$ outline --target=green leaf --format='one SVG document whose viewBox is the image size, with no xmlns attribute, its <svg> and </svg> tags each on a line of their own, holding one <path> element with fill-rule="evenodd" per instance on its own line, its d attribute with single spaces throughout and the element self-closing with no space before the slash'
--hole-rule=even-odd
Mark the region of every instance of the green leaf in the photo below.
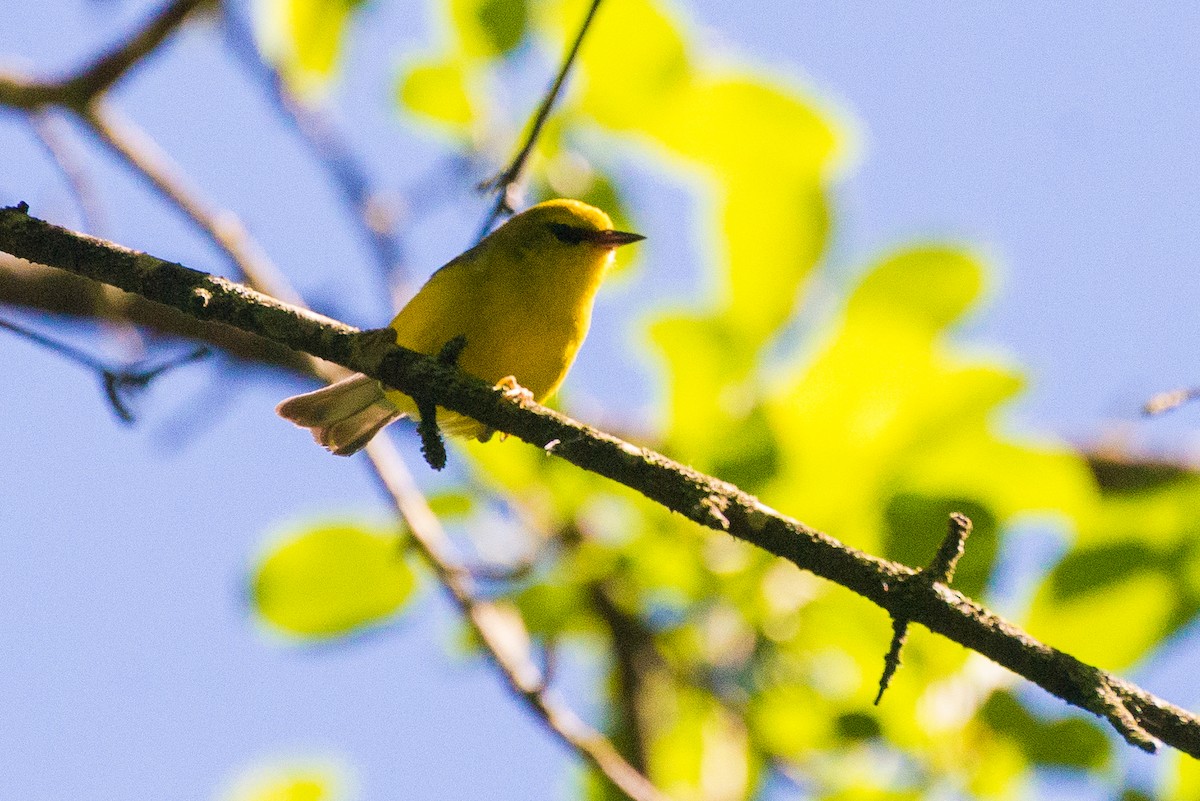
<svg viewBox="0 0 1200 801">
<path fill-rule="evenodd" d="M 252 581 L 252 598 L 255 611 L 268 623 L 280 630 L 300 637 L 325 639 L 349 635 L 379 622 L 396 613 L 410 597 L 415 585 L 415 575 L 402 557 L 399 537 L 348 524 L 331 524 L 309 529 L 285 540 L 270 551 L 256 569 Z"/>
<path fill-rule="evenodd" d="M 489 57 L 508 54 L 524 40 L 528 23 L 528 10 L 525 0 L 453 0 L 450 4 L 450 14 L 453 27 L 460 41 L 462 50 L 471 57 Z"/>
<path fill-rule="evenodd" d="M 468 74 L 464 62 L 450 60 L 417 63 L 401 74 L 397 87 L 397 96 L 401 104 L 410 111 L 430 121 L 444 125 L 454 132 L 462 134 L 477 117 L 467 86 Z"/>
<path fill-rule="evenodd" d="M 1090 478 L 1080 460 L 1061 446 L 1021 442 L 996 435 L 991 417 L 1022 387 L 1018 376 L 993 361 L 958 355 L 947 343 L 947 327 L 962 315 L 981 291 L 983 266 L 964 251 L 942 246 L 926 246 L 893 253 L 867 274 L 848 300 L 845 315 L 822 348 L 768 399 L 767 408 L 782 451 L 788 455 L 765 499 L 775 507 L 801 510 L 806 520 L 876 554 L 881 550 L 887 509 L 894 494 L 909 493 L 970 501 L 1002 523 L 1019 513 L 1046 510 L 1077 512 L 1095 498 Z M 944 525 L 944 518 L 925 521 L 922 529 L 934 533 Z"/>
<path fill-rule="evenodd" d="M 461 518 L 471 514 L 475 507 L 475 497 L 465 492 L 446 490 L 428 495 L 427 499 L 431 510 L 440 518 L 445 519 Z"/>
<path fill-rule="evenodd" d="M 262 49 L 277 66 L 294 92 L 301 96 L 311 95 L 323 89 L 337 71 L 345 44 L 346 32 L 354 12 L 363 4 L 363 0 L 256 0 L 256 29 Z"/>
<path fill-rule="evenodd" d="M 1007 737 L 1021 749 L 1033 764 L 1046 767 L 1062 767 L 1090 770 L 1106 767 L 1111 758 L 1111 742 L 1097 724 L 1081 717 L 1067 717 L 1057 720 L 1044 720 L 1033 715 L 1010 693 L 1001 691 L 993 694 L 981 710 L 981 718 L 995 731 Z"/>
<path fill-rule="evenodd" d="M 1075 548 L 1064 556 L 1034 599 L 1027 624 L 1031 632 L 1079 658 L 1114 670 L 1132 665 L 1192 620 L 1200 609 L 1200 478 L 1170 465 L 1124 465 L 1117 461 L 1094 458 L 1090 463 L 1104 492 L 1090 514 L 1079 519 Z M 1112 631 L 1121 631 L 1121 637 L 1109 636 Z"/>
<path fill-rule="evenodd" d="M 333 801 L 345 797 L 343 771 L 338 766 L 314 762 L 291 764 L 266 764 L 255 766 L 238 777 L 227 793 L 222 795 L 223 801 Z"/>
</svg>

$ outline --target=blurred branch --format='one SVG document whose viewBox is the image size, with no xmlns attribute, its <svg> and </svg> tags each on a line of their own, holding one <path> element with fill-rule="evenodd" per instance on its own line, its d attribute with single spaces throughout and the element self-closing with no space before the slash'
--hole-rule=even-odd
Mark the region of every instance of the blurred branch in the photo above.
<svg viewBox="0 0 1200 801">
<path fill-rule="evenodd" d="M 229 48 L 261 83 L 270 101 L 286 125 L 294 130 L 323 168 L 347 205 L 354 210 L 353 221 L 369 245 L 384 284 L 382 297 L 391 297 L 391 279 L 402 276 L 404 247 L 395 230 L 398 208 L 372 186 L 367 169 L 354 152 L 350 144 L 326 116 L 309 107 L 292 95 L 279 71 L 261 56 L 247 23 L 230 3 L 224 3 L 223 14 Z"/>
<path fill-rule="evenodd" d="M 1188 388 L 1181 388 L 1156 394 L 1143 405 L 1143 413 L 1148 416 L 1152 416 L 1162 414 L 1194 401 L 1200 398 L 1200 387 L 1192 387 Z"/>
<path fill-rule="evenodd" d="M 104 228 L 102 206 L 95 184 L 85 166 L 68 145 L 60 130 L 59 120 L 46 112 L 29 114 L 29 123 L 36 137 L 58 168 L 68 185 L 77 207 L 84 230 L 94 235 L 104 235 Z"/>
<path fill-rule="evenodd" d="M 647 755 L 652 733 L 648 719 L 646 678 L 655 665 L 661 664 L 652 636 L 640 619 L 622 609 L 612 596 L 612 589 L 607 582 L 596 581 L 590 585 L 590 604 L 609 631 L 615 663 L 615 685 L 612 691 L 618 715 L 612 726 L 613 731 L 624 735 L 632 764 L 644 771 L 647 765 Z"/>
<path fill-rule="evenodd" d="M 0 74 L 0 104 L 28 111 L 38 111 L 49 106 L 59 106 L 80 110 L 111 87 L 144 58 L 153 52 L 196 9 L 211 0 L 172 0 L 126 40 L 116 45 L 74 74 L 58 80 L 48 81 L 32 79 L 24 76 Z"/>
<path fill-rule="evenodd" d="M 699 524 L 744 540 L 865 597 L 895 616 L 901 616 L 976 651 L 1074 705 L 1113 720 L 1115 708 L 1122 713 L 1122 733 L 1136 746 L 1153 751 L 1151 736 L 1194 756 L 1200 756 L 1200 719 L 1136 686 L 1042 643 L 970 599 L 940 583 L 905 582 L 918 573 L 912 568 L 865 554 L 772 509 L 736 487 L 534 404 L 516 404 L 492 387 L 424 355 L 396 347 L 390 330 L 366 333 L 261 294 L 246 287 L 30 218 L 24 206 L 0 210 L 0 250 L 116 286 L 202 319 L 232 325 L 377 378 L 398 391 L 435 397 L 437 405 L 473 418 L 600 475 L 611 478 Z M 499 665 L 504 659 L 503 652 L 492 655 Z"/>
<path fill-rule="evenodd" d="M 169 156 L 148 135 L 101 100 L 96 100 L 80 111 L 81 120 L 108 148 L 192 221 L 226 256 L 237 272 L 253 284 L 268 285 L 274 289 L 272 295 L 298 305 L 301 300 L 266 254 L 250 235 L 235 214 L 227 210 L 215 208 L 205 201 Z"/>
<path fill-rule="evenodd" d="M 183 338 L 209 344 L 237 358 L 302 374 L 309 374 L 309 357 L 250 333 L 218 323 L 201 321 L 177 310 L 60 270 L 22 262 L 0 253 L 0 303 L 68 317 L 115 322 L 127 322 L 160 335 Z"/>
<path fill-rule="evenodd" d="M 593 0 L 577 33 L 563 60 L 559 72 L 531 121 L 523 143 L 507 167 L 495 177 L 481 185 L 482 189 L 495 192 L 497 196 L 493 206 L 478 233 L 477 239 L 482 240 L 492 229 L 501 216 L 514 212 L 511 193 L 521 178 L 526 164 L 571 70 L 602 0 Z"/>
<path fill-rule="evenodd" d="M 412 530 L 416 545 L 452 596 L 472 628 L 513 691 L 569 746 L 583 756 L 627 796 L 635 801 L 665 801 L 665 797 L 599 733 L 586 724 L 547 687 L 547 675 L 533 662 L 529 634 L 518 612 L 506 602 L 484 600 L 480 596 L 469 573 L 461 568 L 442 527 L 416 486 L 391 441 L 377 436 L 367 445 L 367 452 L 375 466 L 377 477 Z"/>
<path fill-rule="evenodd" d="M 52 351 L 96 373 L 100 378 L 102 387 L 111 406 L 122 423 L 131 424 L 136 420 L 130 405 L 133 395 L 149 386 L 152 381 L 169 371 L 183 365 L 209 356 L 212 352 L 206 347 L 200 347 L 187 354 L 163 361 L 151 366 L 142 361 L 123 367 L 110 366 L 68 343 L 0 318 L 0 327 Z"/>
</svg>

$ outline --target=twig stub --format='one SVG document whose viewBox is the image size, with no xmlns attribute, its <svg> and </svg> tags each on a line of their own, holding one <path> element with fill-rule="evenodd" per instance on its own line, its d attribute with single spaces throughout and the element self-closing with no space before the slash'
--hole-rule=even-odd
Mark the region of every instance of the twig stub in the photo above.
<svg viewBox="0 0 1200 801">
<path fill-rule="evenodd" d="M 948 530 L 939 548 L 927 566 L 910 576 L 902 578 L 893 590 L 896 600 L 889 608 L 893 621 L 893 634 L 879 683 L 879 689 L 873 704 L 878 705 L 900 664 L 901 651 L 906 640 L 909 623 L 913 616 L 910 608 L 918 595 L 928 591 L 934 583 L 950 584 L 958 562 L 965 551 L 965 542 L 973 527 L 972 521 L 965 515 L 957 512 L 950 515 Z"/>
</svg>

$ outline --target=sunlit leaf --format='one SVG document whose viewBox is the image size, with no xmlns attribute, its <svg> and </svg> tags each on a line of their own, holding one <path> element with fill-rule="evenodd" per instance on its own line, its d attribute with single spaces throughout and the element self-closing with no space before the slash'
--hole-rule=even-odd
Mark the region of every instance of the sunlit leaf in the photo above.
<svg viewBox="0 0 1200 801">
<path fill-rule="evenodd" d="M 1193 619 L 1200 607 L 1200 476 L 1184 474 L 1176 467 L 1161 465 L 1123 467 L 1111 459 L 1102 465 L 1091 463 L 1105 490 L 1091 515 L 1078 521 L 1075 549 L 1063 556 L 1034 600 L 1028 624 L 1031 631 L 1080 658 L 1116 670 L 1132 664 Z"/>
<path fill-rule="evenodd" d="M 294 91 L 302 97 L 321 90 L 336 73 L 345 45 L 346 32 L 353 14 L 362 4 L 364 0 L 256 0 L 256 27 L 264 51 L 271 56 Z"/>
<path fill-rule="evenodd" d="M 1037 765 L 1086 769 L 1100 768 L 1107 764 L 1111 756 L 1111 746 L 1108 738 L 1093 720 L 1079 717 L 1068 717 L 1057 720 L 1043 720 L 1033 715 L 1008 692 L 996 692 L 981 711 L 981 718 L 996 731 L 1005 735 L 1024 752 L 1029 760 Z"/>
<path fill-rule="evenodd" d="M 222 801 L 338 801 L 346 798 L 344 772 L 338 766 L 317 761 L 260 765 L 253 767 L 237 778 L 228 791 L 221 796 Z"/>
<path fill-rule="evenodd" d="M 439 518 L 448 519 L 463 517 L 471 513 L 475 507 L 475 497 L 467 493 L 447 490 L 431 494 L 427 498 L 430 508 Z"/>
<path fill-rule="evenodd" d="M 1200 797 L 1200 760 L 1176 751 L 1169 755 L 1170 764 L 1165 785 L 1165 792 L 1161 797 L 1162 801 L 1190 801 Z"/>
<path fill-rule="evenodd" d="M 347 635 L 383 620 L 397 612 L 411 595 L 415 582 L 414 575 L 401 554 L 398 536 L 384 534 L 357 526 L 332 524 L 309 529 L 276 545 L 259 564 L 252 579 L 252 598 L 255 611 L 267 622 L 285 632 L 303 637 L 328 638 Z"/>
<path fill-rule="evenodd" d="M 397 89 L 398 98 L 406 109 L 429 120 L 449 126 L 451 130 L 461 131 L 475 119 L 476 113 L 466 85 L 467 76 L 463 63 L 456 61 L 435 61 L 416 65 L 401 75 Z"/>
<path fill-rule="evenodd" d="M 963 314 L 982 288 L 982 266 L 968 254 L 953 248 L 932 246 L 903 251 L 884 260 L 865 277 L 848 301 L 845 315 L 823 349 L 769 405 L 773 427 L 790 459 L 782 465 L 776 491 L 767 495 L 773 505 L 801 510 L 807 522 L 835 532 L 856 545 L 878 553 L 889 496 L 904 490 L 958 498 L 989 508 L 999 522 L 1024 511 L 1080 509 L 1092 496 L 1090 477 L 1079 461 L 1060 446 L 1016 442 L 996 436 L 992 417 L 1021 387 L 1020 379 L 1000 363 L 956 356 L 944 341 L 948 327 Z M 931 518 L 921 528 L 928 533 L 941 531 L 945 521 Z"/>
</svg>

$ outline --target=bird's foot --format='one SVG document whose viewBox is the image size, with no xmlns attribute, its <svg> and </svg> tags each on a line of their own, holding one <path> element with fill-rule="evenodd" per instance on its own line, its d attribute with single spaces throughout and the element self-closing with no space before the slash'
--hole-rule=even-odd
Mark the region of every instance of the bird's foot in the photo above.
<svg viewBox="0 0 1200 801">
<path fill-rule="evenodd" d="M 501 379 L 495 386 L 498 389 L 502 390 L 505 397 L 519 405 L 523 406 L 534 402 L 534 397 L 532 392 L 528 389 L 523 387 L 517 383 L 515 376 L 510 375 Z"/>
</svg>

